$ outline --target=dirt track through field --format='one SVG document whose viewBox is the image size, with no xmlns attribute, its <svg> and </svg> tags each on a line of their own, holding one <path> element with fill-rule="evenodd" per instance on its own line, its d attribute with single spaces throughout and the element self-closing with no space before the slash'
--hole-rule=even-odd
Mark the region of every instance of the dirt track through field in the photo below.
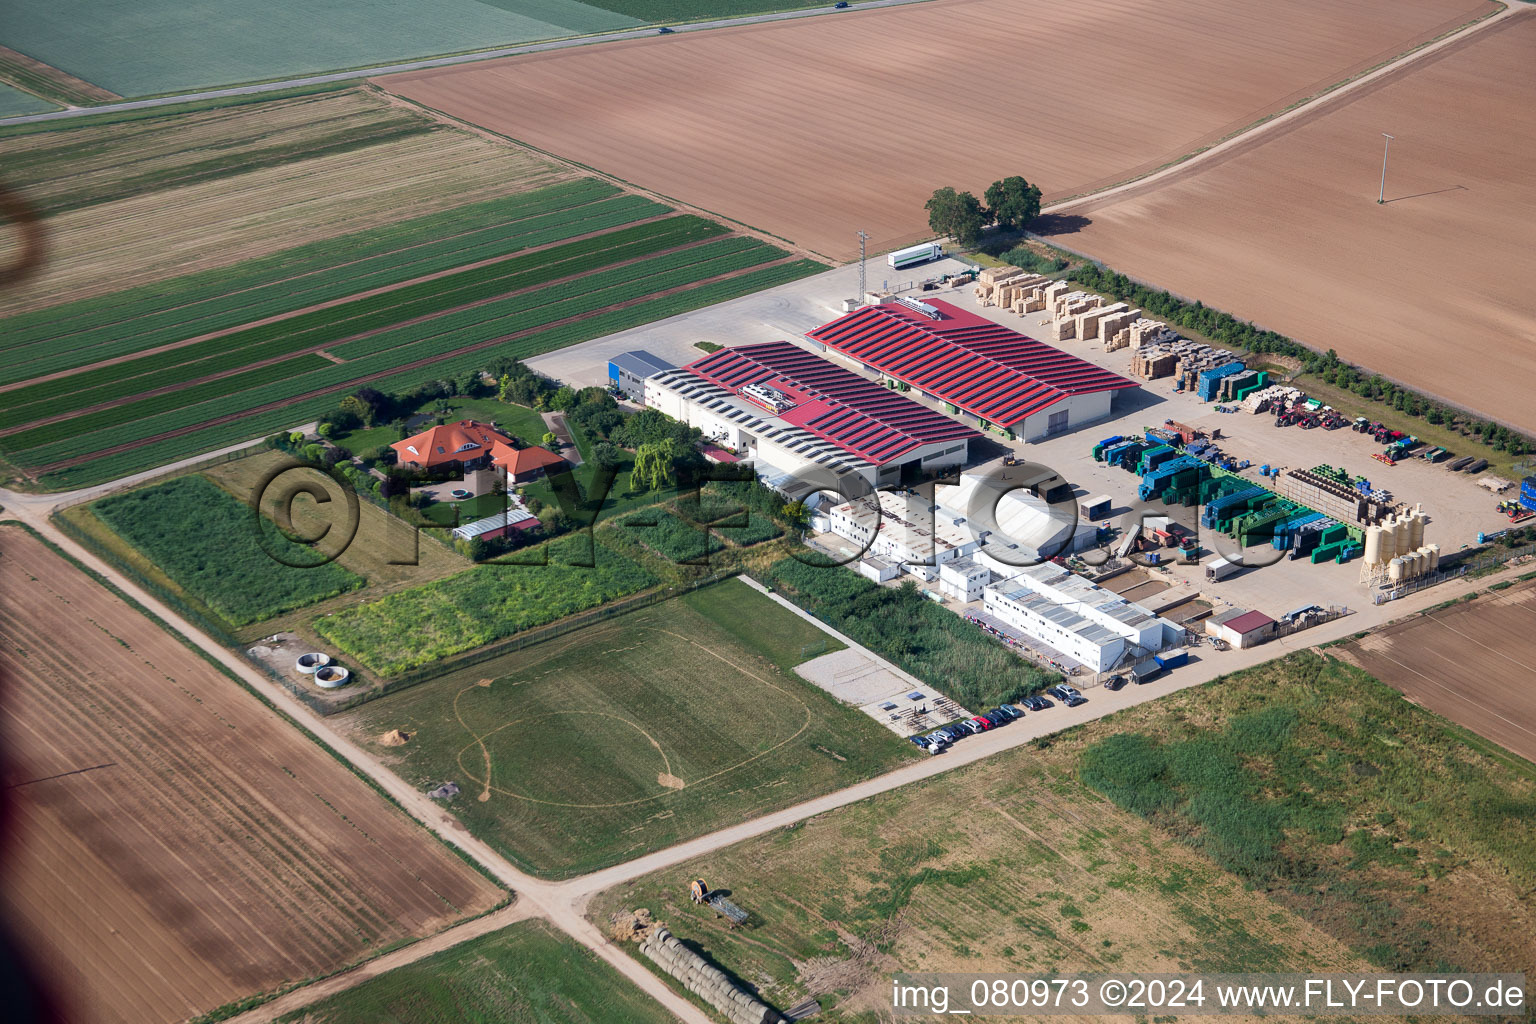
<svg viewBox="0 0 1536 1024">
<path fill-rule="evenodd" d="M 1190 169 L 1110 198 L 1071 205 L 1069 218 L 1044 234 L 1131 275 L 1239 315 L 1445 400 L 1532 432 L 1536 419 L 1527 395 L 1536 373 L 1536 318 L 1528 286 L 1536 267 L 1529 227 L 1536 222 L 1536 79 L 1536 11 L 1518 6 L 1498 22 L 1346 94 L 1277 131 L 1264 133 Z M 1395 136 L 1387 168 L 1386 203 L 1378 206 L 1385 130 Z"/>
<path fill-rule="evenodd" d="M 309 399 L 352 389 L 393 375 L 431 365 L 453 357 L 487 349 L 608 313 L 614 312 L 683 292 L 720 283 L 792 262 L 794 257 L 786 257 L 650 293 L 641 297 L 606 306 L 546 323 L 534 328 L 496 337 L 451 351 L 393 366 L 386 370 L 353 378 L 345 382 L 214 418 L 192 425 L 131 442 L 28 470 L 29 475 L 39 475 L 159 441 L 192 433 L 214 426 L 292 405 Z M 337 344 L 329 341 L 325 347 Z"/>
<path fill-rule="evenodd" d="M 350 771 L 162 629 L 16 527 L 0 528 L 0 636 L 6 671 L 6 783 L 15 799 L 18 826 L 27 841 L 10 846 L 3 889 L 10 916 L 80 1020 L 135 1023 L 180 1021 L 235 999 L 337 969 L 394 940 L 430 934 L 495 904 L 498 890 L 368 788 Z"/>
<path fill-rule="evenodd" d="M 1403 693 L 1408 698 L 1528 760 L 1536 763 L 1536 638 L 1530 630 L 1536 619 L 1536 580 L 1389 627 L 1338 649 L 1345 658 Z"/>
<path fill-rule="evenodd" d="M 992 179 L 1020 172 L 1057 198 L 1111 184 L 1181 157 L 1493 9 L 1485 0 L 1368 0 L 1348 5 L 1312 0 L 1283 4 L 1213 0 L 1106 0 L 1078 5 L 1035 0 L 943 0 L 917 6 L 620 43 L 377 79 L 382 87 L 533 146 L 842 259 L 857 253 L 856 230 L 869 230 L 875 252 L 928 235 L 922 203 L 939 184 L 981 191 Z"/>
<path fill-rule="evenodd" d="M 323 350 L 414 325 L 427 324 L 438 318 L 548 288 L 558 289 L 591 276 L 738 236 L 726 233 L 708 238 L 642 254 L 537 284 L 509 290 L 489 297 L 441 309 L 431 313 L 251 362 L 216 373 L 203 375 L 162 387 L 149 389 L 49 417 L 43 417 L 0 431 L 0 437 L 152 397 L 171 394 L 206 382 L 232 376 L 308 354 L 318 353 L 337 363 L 346 362 Z M 430 280 L 483 264 L 471 265 L 415 279 L 393 286 L 302 309 L 275 319 L 283 319 Z M 92 369 L 134 359 L 257 326 L 266 321 L 259 321 L 222 332 L 135 353 L 116 359 L 91 364 Z M 80 371 L 72 370 L 20 382 L 17 386 L 38 383 Z M 529 255 L 532 250 L 525 250 L 484 262 L 501 262 L 519 256 Z"/>
</svg>

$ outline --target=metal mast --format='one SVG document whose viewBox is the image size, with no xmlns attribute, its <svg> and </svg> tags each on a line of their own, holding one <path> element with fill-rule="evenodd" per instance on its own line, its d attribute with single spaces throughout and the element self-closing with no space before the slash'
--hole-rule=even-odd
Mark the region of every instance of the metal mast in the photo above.
<svg viewBox="0 0 1536 1024">
<path fill-rule="evenodd" d="M 866 294 L 865 279 L 866 244 L 869 237 L 867 233 L 861 230 L 858 233 L 860 241 L 859 288 L 857 301 L 861 306 L 864 302 Z"/>
</svg>

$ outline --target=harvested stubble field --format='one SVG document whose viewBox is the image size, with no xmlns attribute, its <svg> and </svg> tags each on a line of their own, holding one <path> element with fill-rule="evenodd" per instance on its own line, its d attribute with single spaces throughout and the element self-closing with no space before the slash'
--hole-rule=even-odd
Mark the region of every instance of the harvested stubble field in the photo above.
<svg viewBox="0 0 1536 1024">
<path fill-rule="evenodd" d="M 1244 317 L 1446 400 L 1528 431 L 1536 430 L 1529 383 L 1536 375 L 1536 314 L 1529 285 L 1536 268 L 1529 226 L 1536 221 L 1536 61 L 1536 11 L 1504 20 L 1331 104 L 1311 117 L 1147 190 L 1073 210 L 1086 221 L 1056 239 L 1124 272 Z M 1385 131 L 1393 134 L 1384 205 L 1377 205 Z"/>
<path fill-rule="evenodd" d="M 362 88 L 104 125 L 70 126 L 0 139 L 0 161 L 19 170 L 45 206 L 69 205 L 47 220 L 49 253 L 43 273 L 6 292 L 0 314 L 36 309 L 213 267 L 224 267 L 298 245 L 566 180 L 570 173 L 520 151 L 391 106 L 386 98 Z M 9 258 L 16 242 L 9 231 L 0 242 L 0 253 Z"/>
<path fill-rule="evenodd" d="M 226 1003 L 336 969 L 404 939 L 426 935 L 497 903 L 498 890 L 319 747 L 151 620 L 18 526 L 0 528 L 8 760 L 5 780 L 22 843 L 9 844 L 4 899 L 10 919 L 81 1020 L 130 1024 L 181 1021 Z"/>
<path fill-rule="evenodd" d="M 1339 648 L 1339 653 L 1419 704 L 1500 745 L 1528 761 L 1536 762 L 1536 638 L 1531 629 L 1536 620 L 1536 584 L 1535 580 L 1408 619 Z"/>
<path fill-rule="evenodd" d="M 856 230 L 869 231 L 876 252 L 928 236 L 923 203 L 934 188 L 946 184 L 979 192 L 994 178 L 1023 173 L 1053 198 L 1091 190 L 1163 165 L 1495 8 L 1486 0 L 1305 0 L 1284 4 L 1188 0 L 1112 0 L 1084 5 L 1038 0 L 956 0 L 510 58 L 468 67 L 407 73 L 378 80 L 381 86 L 434 108 L 836 258 L 857 254 Z"/>
<path fill-rule="evenodd" d="M 467 1021 L 492 1021 L 503 1024 L 671 1024 L 676 1018 L 589 951 L 542 921 L 525 921 L 388 973 L 279 1019 L 281 1024 L 380 1024 L 397 1021 L 412 1024 L 463 1024 Z"/>
<path fill-rule="evenodd" d="M 643 907 L 739 977 L 754 979 L 781 1008 L 819 994 L 830 1021 L 875 1022 L 871 1008 L 895 971 L 1040 971 L 1225 972 L 1419 970 L 1530 970 L 1536 951 L 1531 879 L 1536 878 L 1536 780 L 1465 744 L 1445 723 L 1408 705 L 1393 691 L 1342 663 L 1302 653 L 1120 712 L 1037 744 L 845 808 L 640 879 L 595 898 L 589 916 L 604 928 L 614 914 Z M 689 902 L 681 881 L 696 876 L 730 887 L 754 918 L 739 930 Z"/>
<path fill-rule="evenodd" d="M 463 789 L 451 807 L 469 830 L 529 871 L 560 878 L 596 869 L 864 779 L 916 754 L 864 715 L 796 677 L 793 667 L 835 645 L 823 632 L 735 579 L 728 580 L 388 695 L 336 718 L 413 785 L 455 780 Z M 384 747 L 377 740 L 396 728 L 412 737 L 406 746 Z"/>
</svg>

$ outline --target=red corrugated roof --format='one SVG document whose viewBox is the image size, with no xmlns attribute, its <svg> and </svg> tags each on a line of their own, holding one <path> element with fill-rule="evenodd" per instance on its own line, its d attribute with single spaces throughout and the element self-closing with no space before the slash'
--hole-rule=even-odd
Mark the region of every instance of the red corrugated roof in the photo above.
<svg viewBox="0 0 1536 1024">
<path fill-rule="evenodd" d="M 1275 620 L 1257 611 L 1251 611 L 1223 623 L 1223 627 L 1231 629 L 1240 635 L 1275 624 Z"/>
<path fill-rule="evenodd" d="M 1137 387 L 1138 383 L 941 300 L 924 300 L 942 314 L 936 321 L 901 304 L 885 304 L 861 308 L 809 333 L 808 337 L 993 424 L 1008 427 L 1070 395 Z"/>
<path fill-rule="evenodd" d="M 977 431 L 784 341 L 726 348 L 687 365 L 684 369 L 737 395 L 749 384 L 766 384 L 794 397 L 799 403 L 779 417 L 877 466 L 897 459 L 925 444 L 981 437 Z"/>
</svg>

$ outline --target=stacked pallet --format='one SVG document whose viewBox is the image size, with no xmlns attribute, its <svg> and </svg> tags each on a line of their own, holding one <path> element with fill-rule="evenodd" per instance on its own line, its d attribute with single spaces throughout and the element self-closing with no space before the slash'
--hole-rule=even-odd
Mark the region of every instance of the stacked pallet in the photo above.
<svg viewBox="0 0 1536 1024">
<path fill-rule="evenodd" d="M 1065 284 L 1038 274 L 1026 274 L 1000 283 L 995 290 L 995 304 L 1019 314 L 1044 309 L 1044 291 L 1058 282 L 1064 290 Z"/>
<path fill-rule="evenodd" d="M 1176 370 L 1179 358 L 1175 353 L 1145 348 L 1132 353 L 1131 371 L 1133 375 L 1150 380 L 1172 375 Z"/>
<path fill-rule="evenodd" d="M 1256 413 L 1262 408 L 1267 410 L 1272 408 L 1277 404 L 1289 404 L 1302 396 L 1303 392 L 1297 388 L 1285 385 L 1270 385 L 1248 394 L 1241 402 L 1248 411 Z"/>
<path fill-rule="evenodd" d="M 1329 467 L 1319 467 L 1313 470 L 1286 470 L 1277 481 L 1277 492 L 1284 497 L 1318 511 L 1339 522 L 1364 526 L 1378 523 L 1402 510 L 1406 506 L 1386 502 L 1367 496 L 1344 481 L 1335 471 L 1329 472 Z"/>
<path fill-rule="evenodd" d="M 1020 268 L 1011 266 L 984 268 L 978 273 L 974 293 L 982 306 L 997 305 L 997 289 L 999 285 L 1017 278 L 1036 275 L 1032 275 Z"/>
</svg>

